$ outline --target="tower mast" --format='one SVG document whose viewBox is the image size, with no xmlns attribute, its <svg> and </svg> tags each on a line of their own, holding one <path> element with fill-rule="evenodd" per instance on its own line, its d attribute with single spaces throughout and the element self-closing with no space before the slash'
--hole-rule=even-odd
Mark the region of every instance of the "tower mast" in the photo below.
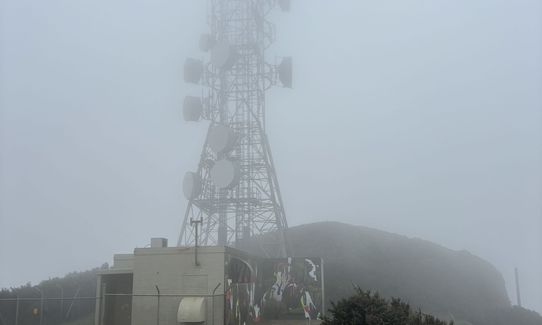
<svg viewBox="0 0 542 325">
<path fill-rule="evenodd" d="M 268 64 L 265 59 L 265 51 L 274 41 L 275 27 L 266 18 L 276 5 L 284 11 L 289 10 L 289 2 L 277 0 L 209 0 L 208 20 L 211 32 L 200 37 L 200 49 L 210 54 L 208 62 L 188 58 L 185 63 L 184 79 L 188 82 L 203 84 L 203 97 L 189 96 L 184 100 L 183 115 L 187 121 L 209 120 L 210 123 L 197 171 L 186 173 L 183 183 L 183 190 L 188 202 L 178 242 L 178 246 L 190 246 L 195 244 L 194 232 L 188 220 L 202 218 L 200 244 L 205 245 L 225 245 L 240 248 L 250 237 L 259 236 L 258 242 L 267 257 L 283 257 L 289 255 L 284 234 L 288 227 L 269 143 L 265 130 L 266 91 L 273 85 L 280 84 L 285 87 L 291 87 L 292 79 L 291 58 L 285 58 L 277 65 Z"/>
</svg>

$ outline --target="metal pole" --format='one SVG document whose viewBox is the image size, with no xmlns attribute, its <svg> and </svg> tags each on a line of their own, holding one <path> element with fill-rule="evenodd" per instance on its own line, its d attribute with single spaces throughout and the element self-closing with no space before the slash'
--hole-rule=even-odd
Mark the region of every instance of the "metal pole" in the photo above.
<svg viewBox="0 0 542 325">
<path fill-rule="evenodd" d="M 63 308 L 64 296 L 64 292 L 63 287 L 57 284 L 57 286 L 60 290 L 60 310 L 61 320 L 63 317 Z"/>
<path fill-rule="evenodd" d="M 40 303 L 40 312 L 39 310 L 40 316 L 39 325 L 42 325 L 43 323 L 43 312 L 44 300 L 44 296 L 43 292 L 39 287 L 35 287 L 36 290 L 38 290 L 41 296 Z"/>
<path fill-rule="evenodd" d="M 80 291 L 80 288 L 78 288 L 71 302 L 67 312 L 66 313 L 65 319 L 66 318 L 70 317 L 69 316 L 74 303 L 74 301 L 77 297 Z"/>
<path fill-rule="evenodd" d="M 203 216 L 202 218 L 201 216 L 199 220 L 190 219 L 190 224 L 195 227 L 195 265 L 198 266 L 199 266 L 198 257 L 198 224 L 202 224 L 203 220 Z"/>
<path fill-rule="evenodd" d="M 214 312 L 214 303 L 215 293 L 217 289 L 218 289 L 221 284 L 220 281 L 214 289 L 212 293 L 211 300 L 212 298 L 212 325 L 214 325 L 215 321 Z"/>
<path fill-rule="evenodd" d="M 516 287 L 517 305 L 520 307 L 522 307 L 521 298 L 520 290 L 519 277 L 518 268 L 515 268 L 515 281 Z"/>
<path fill-rule="evenodd" d="M 16 298 L 16 310 L 15 321 L 15 325 L 18 325 L 19 311 L 19 295 L 17 295 Z"/>
<path fill-rule="evenodd" d="M 199 265 L 197 257 L 198 257 L 198 251 L 197 253 L 198 247 L 198 226 L 196 222 L 195 235 L 195 265 L 197 266 Z"/>
<path fill-rule="evenodd" d="M 156 324 L 159 325 L 160 319 L 159 314 L 160 316 L 160 290 L 158 286 L 156 284 L 155 287 L 157 291 L 158 296 L 157 297 L 157 312 L 156 319 L 157 317 Z"/>
</svg>

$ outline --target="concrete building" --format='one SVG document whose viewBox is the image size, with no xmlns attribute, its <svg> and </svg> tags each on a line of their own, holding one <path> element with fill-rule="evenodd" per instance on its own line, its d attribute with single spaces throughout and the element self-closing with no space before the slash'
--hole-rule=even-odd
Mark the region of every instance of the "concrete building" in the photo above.
<svg viewBox="0 0 542 325">
<path fill-rule="evenodd" d="M 321 315 L 323 308 L 323 264 L 320 258 L 299 258 L 265 259 L 255 257 L 236 249 L 220 246 L 195 247 L 167 247 L 167 239 L 152 239 L 150 247 L 144 248 L 136 248 L 133 254 L 119 254 L 114 256 L 114 263 L 111 269 L 100 272 L 98 280 L 98 294 L 100 298 L 96 308 L 95 325 L 144 325 L 209 324 L 213 325 L 267 323 L 274 319 L 297 319 L 306 325 L 307 319 L 316 319 Z"/>
</svg>

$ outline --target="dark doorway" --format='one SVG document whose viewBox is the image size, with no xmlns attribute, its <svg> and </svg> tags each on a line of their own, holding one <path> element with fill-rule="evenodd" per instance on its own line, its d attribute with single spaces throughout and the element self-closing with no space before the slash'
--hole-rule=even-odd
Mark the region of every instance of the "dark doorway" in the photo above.
<svg viewBox="0 0 542 325">
<path fill-rule="evenodd" d="M 101 325 L 131 325 L 132 297 L 133 274 L 109 274 L 107 275 L 102 275 L 102 307 L 103 312 Z"/>
</svg>

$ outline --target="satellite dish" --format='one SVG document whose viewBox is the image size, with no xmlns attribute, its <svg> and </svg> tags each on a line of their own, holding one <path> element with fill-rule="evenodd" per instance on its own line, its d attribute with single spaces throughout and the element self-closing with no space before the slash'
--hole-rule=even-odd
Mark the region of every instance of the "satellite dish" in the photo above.
<svg viewBox="0 0 542 325">
<path fill-rule="evenodd" d="M 235 186 L 239 183 L 240 175 L 240 166 L 238 162 L 227 159 L 221 159 L 216 162 L 212 168 L 210 172 L 211 179 L 216 187 L 224 189 L 225 188 L 231 188 Z"/>
<path fill-rule="evenodd" d="M 202 188 L 202 184 L 200 176 L 196 173 L 192 172 L 187 172 L 184 177 L 183 182 L 183 192 L 185 196 L 188 200 L 191 200 L 197 197 L 201 194 Z"/>
<path fill-rule="evenodd" d="M 278 76 L 280 81 L 284 87 L 288 88 L 292 88 L 292 58 L 290 57 L 284 57 L 278 67 Z"/>
<path fill-rule="evenodd" d="M 194 83 L 199 83 L 202 77 L 204 69 L 202 60 L 192 59 L 194 58 L 189 58 L 185 60 L 184 69 L 184 78 L 185 82 Z"/>
<path fill-rule="evenodd" d="M 290 11 L 290 0 L 278 0 L 278 4 L 281 9 L 283 12 L 287 12 Z"/>
<path fill-rule="evenodd" d="M 211 51 L 211 63 L 216 67 L 222 69 L 230 69 L 234 64 L 237 58 L 237 54 L 234 46 L 230 44 L 225 40 L 221 40 L 216 43 Z"/>
<path fill-rule="evenodd" d="M 183 297 L 180 302 L 177 312 L 177 323 L 181 324 L 192 323 L 203 323 L 207 320 L 206 313 L 206 298 L 202 297 Z"/>
<path fill-rule="evenodd" d="M 235 144 L 236 140 L 236 136 L 233 130 L 229 127 L 221 124 L 217 124 L 212 127 L 209 132 L 208 140 L 207 140 L 210 147 L 215 153 L 222 153 L 227 152 L 231 150 Z"/>
<path fill-rule="evenodd" d="M 192 96 L 188 96 L 184 98 L 183 107 L 183 117 L 185 121 L 198 121 L 201 117 L 203 109 L 202 101 L 201 98 Z"/>
<path fill-rule="evenodd" d="M 215 41 L 211 35 L 209 34 L 202 34 L 200 37 L 199 43 L 199 47 L 202 51 L 207 52 L 212 48 L 215 42 Z"/>
</svg>

